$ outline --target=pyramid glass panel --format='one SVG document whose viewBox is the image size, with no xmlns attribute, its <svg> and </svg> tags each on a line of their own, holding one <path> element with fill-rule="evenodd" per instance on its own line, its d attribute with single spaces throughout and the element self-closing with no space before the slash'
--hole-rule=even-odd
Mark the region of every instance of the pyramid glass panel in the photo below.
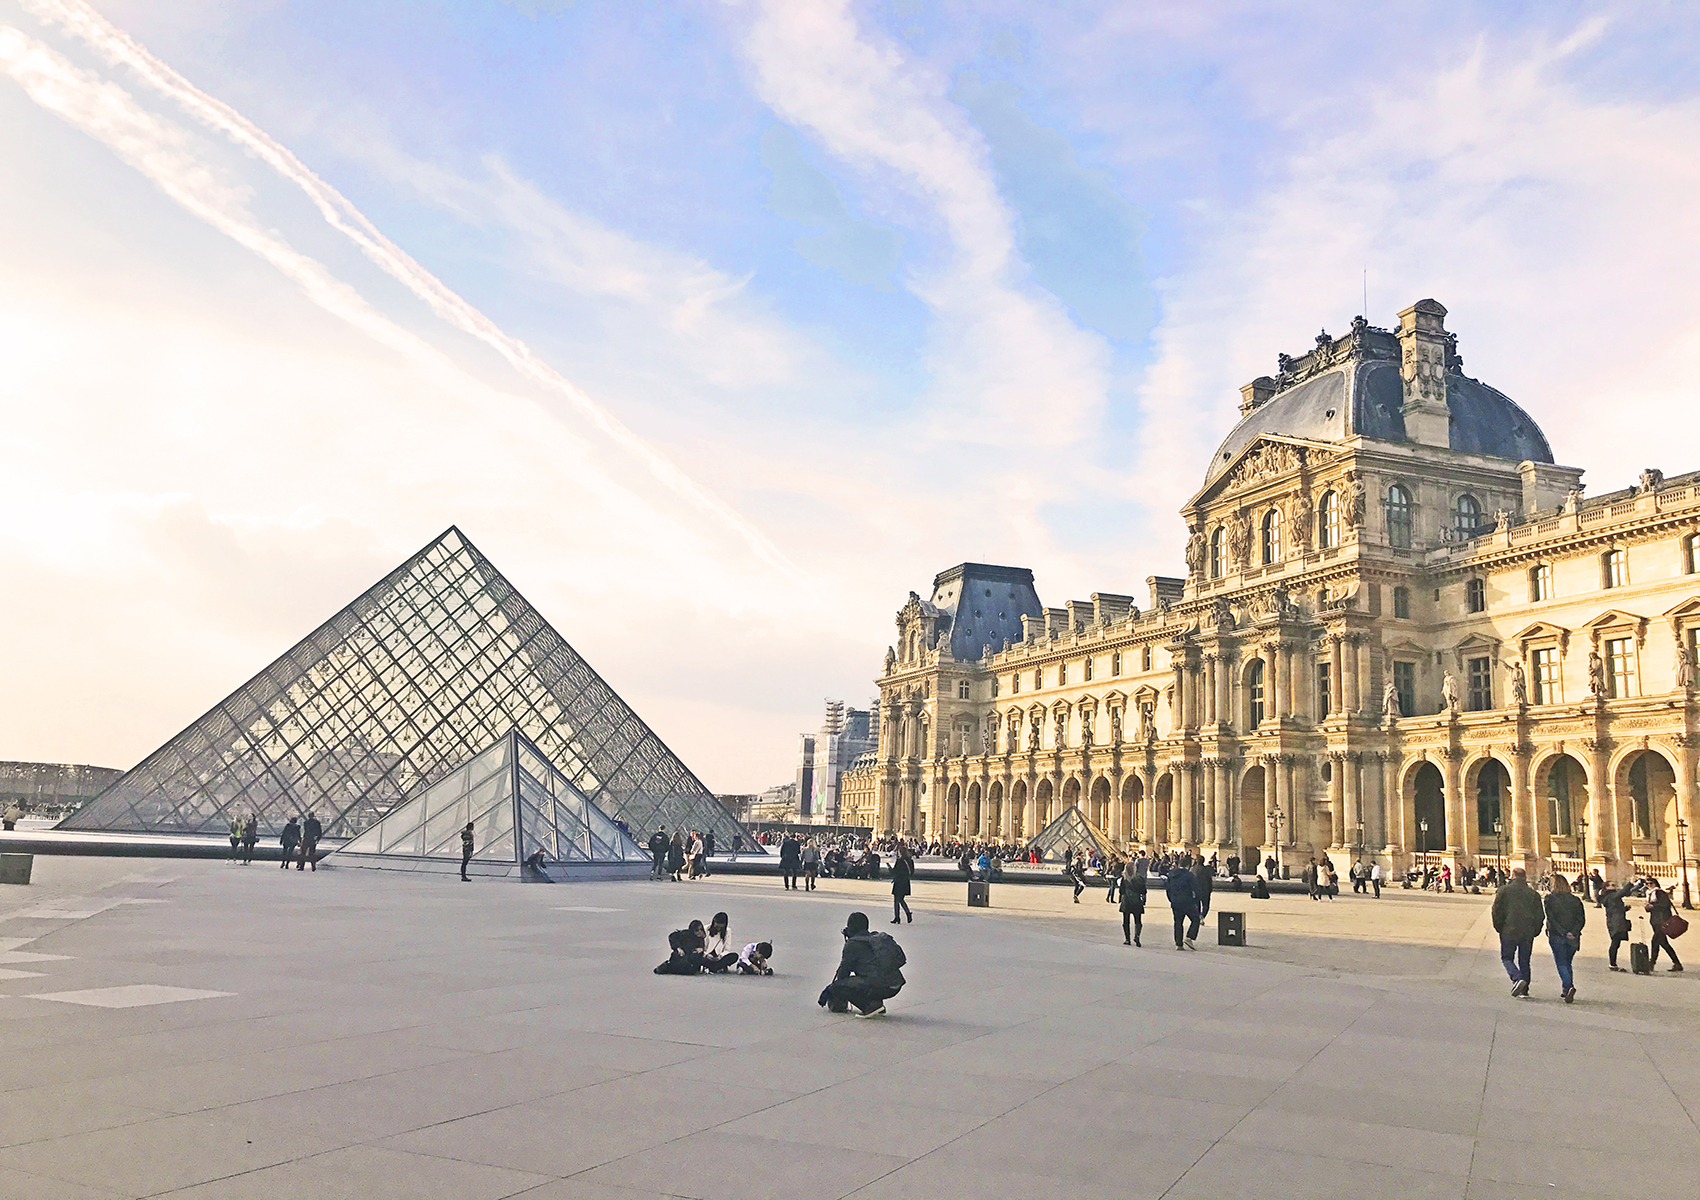
<svg viewBox="0 0 1700 1200">
<path fill-rule="evenodd" d="M 611 830 L 586 817 L 587 852 L 621 846 L 621 830 L 643 840 L 659 825 L 713 832 L 722 847 L 741 834 L 750 853 L 762 852 L 709 791 L 466 538 L 452 527 L 62 823 L 61 829 L 223 834 L 232 818 L 255 813 L 263 835 L 276 836 L 291 817 L 316 812 L 330 841 L 356 837 L 376 824 L 406 797 L 415 797 L 519 728 L 544 764 L 566 776 Z M 424 845 L 438 831 L 417 822 Z"/>
<path fill-rule="evenodd" d="M 331 859 L 332 865 L 398 870 L 458 871 L 462 849 L 460 831 L 470 821 L 474 827 L 474 851 L 468 871 L 482 875 L 541 880 L 636 877 L 647 874 L 649 859 L 644 849 L 601 812 L 516 729 L 469 761 L 404 801 L 373 827 L 347 843 Z M 541 867 L 524 865 L 541 851 Z"/>
<path fill-rule="evenodd" d="M 1039 851 L 1042 861 L 1062 863 L 1071 851 L 1085 850 L 1108 854 L 1112 848 L 1107 838 L 1088 821 L 1078 807 L 1070 806 L 1042 830 L 1030 841 L 1029 846 Z"/>
</svg>

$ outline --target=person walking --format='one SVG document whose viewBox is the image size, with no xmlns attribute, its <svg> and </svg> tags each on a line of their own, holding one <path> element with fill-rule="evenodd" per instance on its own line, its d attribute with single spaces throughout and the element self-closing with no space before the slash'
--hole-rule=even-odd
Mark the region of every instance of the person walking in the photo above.
<svg viewBox="0 0 1700 1200">
<path fill-rule="evenodd" d="M 259 836 L 257 814 L 250 810 L 243 824 L 242 844 L 243 842 L 244 865 L 251 865 Z"/>
<path fill-rule="evenodd" d="M 1165 891 L 1174 918 L 1174 938 L 1176 950 L 1196 949 L 1195 941 L 1200 925 L 1199 905 L 1195 890 L 1195 878 L 1191 869 L 1186 865 L 1178 863 L 1168 871 L 1165 880 Z"/>
<path fill-rule="evenodd" d="M 1675 915 L 1670 893 L 1657 883 L 1652 883 L 1645 906 L 1652 932 L 1650 966 L 1655 967 L 1662 949 L 1672 962 L 1668 969 L 1671 972 L 1683 972 L 1683 966 L 1672 945 L 1666 927 Z"/>
<path fill-rule="evenodd" d="M 1121 881 L 1120 904 L 1125 945 L 1139 946 L 1148 885 L 1149 860 L 1141 854 L 1127 864 Z"/>
<path fill-rule="evenodd" d="M 706 878 L 710 873 L 710 862 L 715 852 L 715 834 L 711 828 L 702 835 L 704 849 L 701 872 Z"/>
<path fill-rule="evenodd" d="M 1080 904 L 1080 896 L 1086 887 L 1084 877 L 1085 867 L 1083 854 L 1077 854 L 1071 853 L 1065 867 L 1065 872 L 1073 882 L 1073 903 Z"/>
<path fill-rule="evenodd" d="M 648 847 L 652 856 L 652 880 L 661 881 L 667 874 L 666 864 L 670 840 L 667 834 L 665 825 L 661 825 L 649 838 Z"/>
<path fill-rule="evenodd" d="M 316 850 L 324 828 L 315 813 L 310 811 L 303 826 L 301 858 L 297 870 L 303 869 L 310 863 L 312 869 L 316 874 Z"/>
<path fill-rule="evenodd" d="M 1325 857 L 1319 867 L 1319 875 L 1318 890 L 1320 895 L 1332 902 L 1338 892 L 1338 881 L 1332 862 Z"/>
<path fill-rule="evenodd" d="M 1278 864 L 1276 858 L 1272 855 L 1268 855 L 1264 863 L 1266 880 L 1273 881 L 1277 878 Z"/>
<path fill-rule="evenodd" d="M 1586 920 L 1585 908 L 1561 872 L 1554 876 L 1551 892 L 1543 900 L 1548 939 L 1561 985 L 1561 995 L 1566 1005 L 1574 1002 L 1576 992 L 1573 975 L 1573 960 L 1580 947 L 1581 936 Z"/>
<path fill-rule="evenodd" d="M 780 852 L 780 864 L 785 890 L 797 890 L 797 878 L 800 866 L 800 844 L 794 835 L 787 833 L 781 843 Z"/>
<path fill-rule="evenodd" d="M 844 943 L 839 966 L 833 980 L 820 995 L 818 1003 L 833 1013 L 845 1013 L 853 1006 L 860 1017 L 881 1017 L 886 1015 L 885 1001 L 896 995 L 907 982 L 901 970 L 907 961 L 901 947 L 889 934 L 871 931 L 866 913 L 852 912 L 843 931 Z"/>
<path fill-rule="evenodd" d="M 1369 879 L 1372 886 L 1375 899 L 1380 899 L 1383 879 L 1383 867 L 1377 862 L 1371 865 L 1369 873 Z"/>
<path fill-rule="evenodd" d="M 1320 870 L 1315 858 L 1310 858 L 1302 874 L 1302 881 L 1306 883 L 1308 887 L 1309 897 L 1314 901 L 1319 900 Z"/>
<path fill-rule="evenodd" d="M 1530 958 L 1534 939 L 1541 931 L 1546 920 L 1541 898 L 1529 885 L 1523 867 L 1513 870 L 1510 882 L 1495 895 L 1492 910 L 1493 926 L 1500 936 L 1501 960 L 1513 984 L 1511 994 L 1515 997 L 1527 997 L 1531 983 Z"/>
<path fill-rule="evenodd" d="M 233 864 L 238 861 L 239 851 L 242 835 L 242 830 L 240 818 L 234 815 L 230 818 L 229 827 L 230 859 Z"/>
<path fill-rule="evenodd" d="M 280 844 L 282 848 L 282 852 L 280 865 L 282 869 L 288 869 L 296 847 L 300 839 L 300 829 L 297 818 L 292 816 L 287 822 L 280 835 Z"/>
<path fill-rule="evenodd" d="M 1108 883 L 1105 902 L 1112 904 L 1116 902 L 1123 872 L 1126 867 L 1118 855 L 1112 855 L 1106 864 L 1104 873 Z"/>
<path fill-rule="evenodd" d="M 1201 923 L 1208 915 L 1213 890 L 1214 872 L 1213 868 L 1201 859 L 1194 871 L 1194 890 L 1199 909 L 1198 919 Z"/>
<path fill-rule="evenodd" d="M 461 881 L 470 881 L 468 873 L 468 867 L 475 848 L 474 822 L 468 821 L 460 832 L 461 852 L 460 875 Z"/>
<path fill-rule="evenodd" d="M 816 890 L 816 885 L 821 859 L 820 851 L 812 837 L 806 841 L 801 851 L 801 861 L 803 869 L 805 891 L 811 891 Z"/>
<path fill-rule="evenodd" d="M 891 874 L 894 917 L 892 923 L 899 924 L 905 915 L 911 924 L 914 917 L 906 899 L 911 890 L 911 880 L 913 865 L 907 845 L 900 843 L 895 856 Z"/>
<path fill-rule="evenodd" d="M 1599 893 L 1599 904 L 1604 908 L 1607 934 L 1610 940 L 1608 950 L 1608 964 L 1611 971 L 1622 972 L 1628 969 L 1618 965 L 1617 958 L 1619 947 L 1627 941 L 1631 934 L 1631 923 L 1627 910 L 1626 899 L 1627 887 L 1603 888 Z"/>
</svg>

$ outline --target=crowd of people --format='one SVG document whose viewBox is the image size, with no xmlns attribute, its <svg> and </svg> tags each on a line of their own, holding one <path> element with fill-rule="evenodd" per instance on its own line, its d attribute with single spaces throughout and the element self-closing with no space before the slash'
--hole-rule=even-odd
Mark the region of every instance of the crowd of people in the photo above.
<svg viewBox="0 0 1700 1200">
<path fill-rule="evenodd" d="M 291 816 L 280 833 L 280 868 L 287 869 L 293 865 L 299 870 L 316 870 L 319 843 L 323 833 L 323 826 L 315 812 L 309 811 L 304 818 Z M 246 814 L 231 815 L 228 827 L 231 863 L 251 865 L 260 837 L 258 815 L 251 811 Z"/>
<path fill-rule="evenodd" d="M 664 824 L 650 835 L 647 846 L 652 858 L 651 879 L 678 882 L 682 876 L 689 881 L 709 876 L 709 860 L 715 853 L 716 839 L 713 831 L 677 830 L 670 837 Z M 740 835 L 734 848 L 734 853 L 742 849 Z"/>
</svg>

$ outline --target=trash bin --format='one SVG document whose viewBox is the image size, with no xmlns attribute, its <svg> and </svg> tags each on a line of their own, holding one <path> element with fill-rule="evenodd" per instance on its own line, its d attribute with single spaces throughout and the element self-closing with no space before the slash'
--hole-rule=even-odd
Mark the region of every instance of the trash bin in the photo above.
<svg viewBox="0 0 1700 1200">
<path fill-rule="evenodd" d="M 30 883 L 33 861 L 33 854 L 6 853 L 0 855 L 0 884 L 21 884 L 26 885 Z"/>
<path fill-rule="evenodd" d="M 1245 914 L 1241 912 L 1227 911 L 1218 911 L 1218 946 L 1246 946 Z"/>
<path fill-rule="evenodd" d="M 990 883 L 986 881 L 976 880 L 969 880 L 968 885 L 968 907 L 989 907 Z"/>
</svg>

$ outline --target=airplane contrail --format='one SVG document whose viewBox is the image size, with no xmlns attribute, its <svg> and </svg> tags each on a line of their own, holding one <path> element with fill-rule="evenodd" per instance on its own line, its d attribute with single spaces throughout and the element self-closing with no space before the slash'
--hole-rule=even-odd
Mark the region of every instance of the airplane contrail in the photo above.
<svg viewBox="0 0 1700 1200">
<path fill-rule="evenodd" d="M 253 153 L 305 194 L 329 224 L 354 242 L 370 260 L 425 302 L 440 318 L 491 347 L 521 374 L 563 396 L 601 431 L 641 460 L 659 481 L 689 502 L 719 519 L 745 540 L 759 558 L 798 581 L 807 578 L 766 536 L 728 505 L 702 490 L 692 479 L 589 396 L 426 270 L 386 237 L 356 207 L 283 146 L 229 106 L 203 92 L 80 0 L 21 0 L 26 11 L 78 38 L 108 62 L 129 67 L 142 81 L 176 103 L 192 117 Z"/>
</svg>

